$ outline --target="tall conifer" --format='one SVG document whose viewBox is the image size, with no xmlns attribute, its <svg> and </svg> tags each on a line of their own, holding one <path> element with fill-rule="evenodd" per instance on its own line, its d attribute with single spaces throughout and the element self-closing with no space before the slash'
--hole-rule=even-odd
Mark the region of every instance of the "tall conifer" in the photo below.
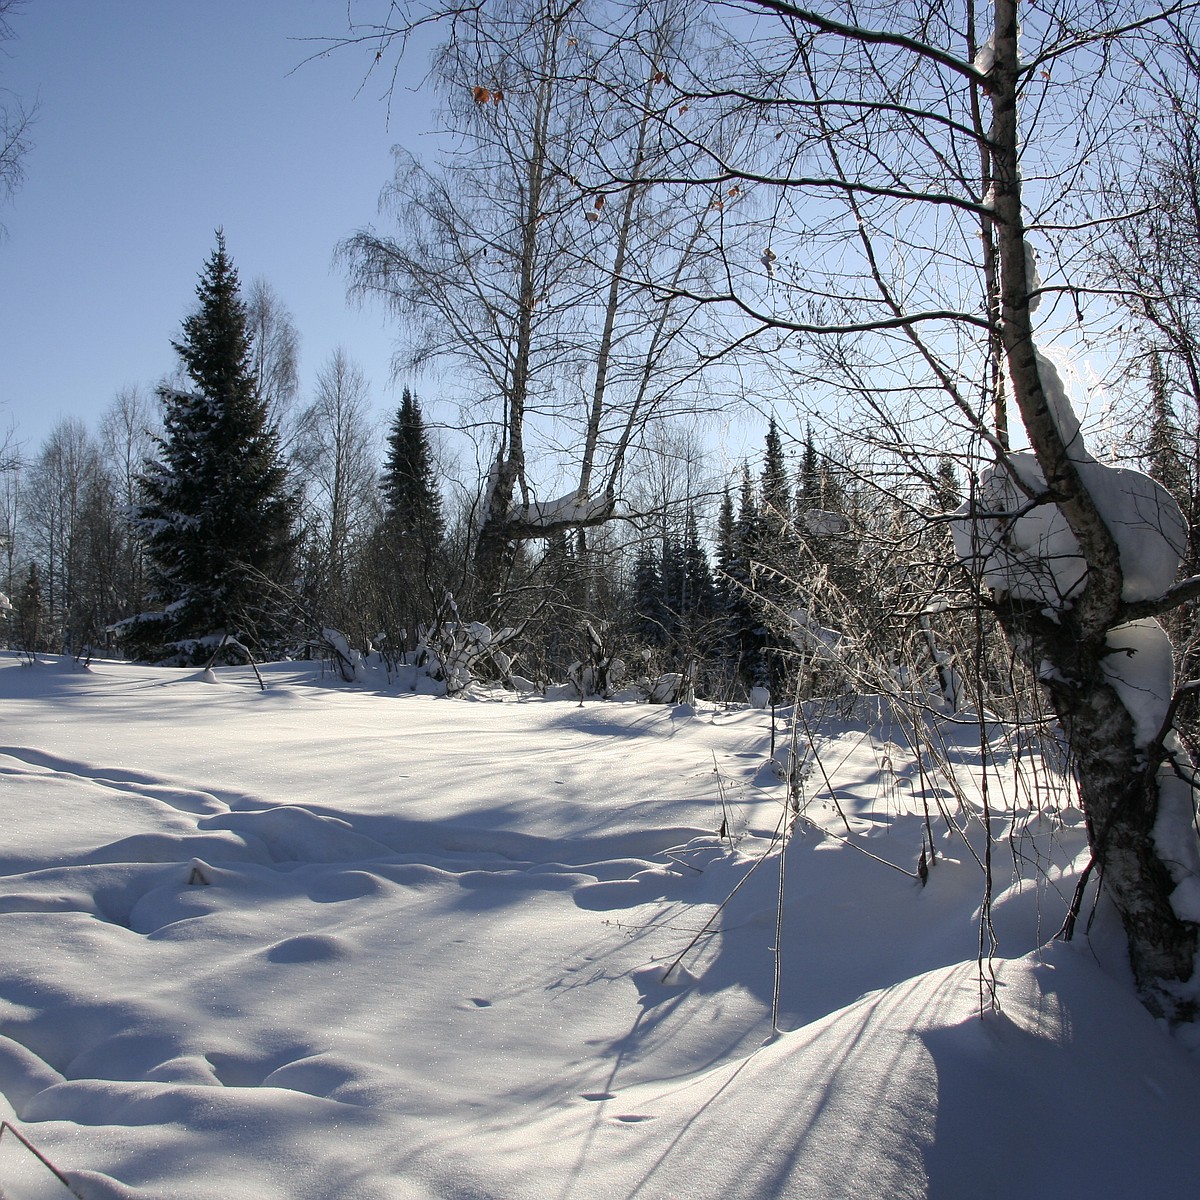
<svg viewBox="0 0 1200 1200">
<path fill-rule="evenodd" d="M 430 620 L 443 599 L 447 574 L 444 551 L 445 529 L 430 447 L 417 397 L 406 387 L 388 434 L 388 449 L 380 484 L 385 509 L 376 540 L 380 556 L 379 577 L 385 591 L 380 602 L 380 621 L 394 643 L 411 649 L 417 644 L 419 627 Z"/>
<path fill-rule="evenodd" d="M 432 464 L 432 457 L 419 404 L 414 394 L 406 387 L 388 436 L 388 453 L 380 486 L 387 506 L 387 518 L 397 532 L 416 536 L 430 553 L 436 551 L 445 535 L 440 500 Z"/>
<path fill-rule="evenodd" d="M 155 661 L 181 663 L 203 661 L 226 634 L 262 643 L 279 634 L 270 586 L 292 549 L 294 507 L 276 434 L 252 379 L 250 338 L 236 270 L 228 256 L 223 232 L 217 231 L 217 245 L 200 276 L 197 309 L 184 321 L 181 339 L 173 343 L 194 386 L 191 390 L 160 389 L 164 433 L 156 439 L 158 453 L 141 478 L 141 499 L 134 518 L 146 546 L 152 596 L 163 610 L 135 618 L 127 626 L 127 645 L 135 655 Z"/>
</svg>

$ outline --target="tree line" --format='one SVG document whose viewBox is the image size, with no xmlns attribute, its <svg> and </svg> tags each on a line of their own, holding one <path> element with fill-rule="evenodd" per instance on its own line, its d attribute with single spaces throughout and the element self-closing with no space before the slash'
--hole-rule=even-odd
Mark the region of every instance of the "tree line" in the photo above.
<svg viewBox="0 0 1200 1200">
<path fill-rule="evenodd" d="M 328 651 L 328 630 L 395 663 L 413 659 L 450 599 L 477 594 L 472 546 L 480 534 L 477 499 L 449 512 L 419 400 L 407 387 L 378 447 L 364 378 L 342 350 L 319 372 L 311 404 L 295 405 L 297 335 L 281 302 L 259 282 L 246 300 L 221 233 L 177 342 L 181 373 L 156 389 L 157 405 L 132 388 L 117 395 L 93 435 L 78 419 L 60 421 L 35 456 L 2 476 L 9 644 L 32 653 L 111 654 L 171 665 L 200 665 L 218 658 L 273 657 Z M 873 467 L 819 449 L 811 427 L 790 461 L 772 416 L 760 458 L 707 497 L 666 477 L 658 494 L 641 496 L 625 529 L 601 528 L 587 542 L 562 530 L 526 540 L 506 564 L 505 586 L 493 602 L 522 632 L 503 657 L 482 656 L 476 670 L 504 684 L 519 674 L 543 685 L 568 679 L 590 655 L 611 654 L 642 678 L 678 677 L 662 698 L 694 693 L 742 699 L 756 686 L 786 699 L 799 684 L 811 622 L 823 621 L 849 640 L 878 623 L 890 600 L 867 550 L 885 538 L 916 537 L 931 506 L 958 502 L 953 464 L 943 460 L 944 494 L 914 498 L 907 515 L 893 487 L 887 523 L 878 520 Z M 670 446 L 656 454 L 659 473 L 672 476 Z M 613 671 L 601 691 L 621 682 Z M 806 695 L 822 671 L 810 671 Z"/>
</svg>

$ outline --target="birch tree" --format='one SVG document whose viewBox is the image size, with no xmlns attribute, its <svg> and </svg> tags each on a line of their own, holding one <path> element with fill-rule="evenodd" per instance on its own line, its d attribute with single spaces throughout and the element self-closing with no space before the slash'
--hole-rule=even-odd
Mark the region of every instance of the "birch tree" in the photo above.
<svg viewBox="0 0 1200 1200">
<path fill-rule="evenodd" d="M 294 461 L 304 492 L 311 579 L 306 580 L 307 590 L 317 603 L 323 620 L 342 626 L 347 618 L 353 561 L 365 542 L 374 510 L 375 470 L 369 391 L 363 372 L 339 347 L 318 373 L 315 398 L 299 417 Z"/>
<path fill-rule="evenodd" d="M 695 367 L 696 354 L 681 352 L 695 304 L 679 296 L 651 301 L 634 280 L 652 268 L 677 284 L 693 283 L 697 222 L 680 223 L 651 193 L 650 166 L 657 152 L 653 112 L 645 106 L 654 75 L 641 75 L 640 48 L 624 57 L 639 64 L 636 91 L 641 107 L 633 121 L 614 121 L 603 88 L 591 89 L 598 65 L 622 57 L 588 20 L 580 3 L 512 2 L 456 14 L 451 39 L 436 61 L 436 73 L 446 101 L 446 124 L 458 139 L 432 168 L 402 155 L 383 203 L 399 232 L 359 231 L 343 248 L 358 293 L 383 298 L 409 325 L 408 360 L 416 367 L 439 359 L 461 366 L 477 398 L 467 406 L 462 426 L 490 440 L 489 467 L 477 518 L 473 566 L 482 596 L 501 588 L 517 542 L 602 525 L 617 513 L 626 465 L 649 422 L 671 414 Z M 619 160 L 621 180 L 583 179 L 581 163 L 594 152 Z M 670 23 L 659 23 L 649 43 L 660 46 L 672 38 Z"/>
</svg>

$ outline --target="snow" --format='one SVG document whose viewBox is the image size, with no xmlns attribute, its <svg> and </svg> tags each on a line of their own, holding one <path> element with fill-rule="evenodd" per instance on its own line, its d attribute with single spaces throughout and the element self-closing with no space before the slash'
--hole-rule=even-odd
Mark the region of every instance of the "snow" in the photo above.
<svg viewBox="0 0 1200 1200">
<path fill-rule="evenodd" d="M 1173 648 L 1169 637 L 1156 620 L 1144 619 L 1117 626 L 1108 632 L 1105 642 L 1112 652 L 1103 665 L 1105 674 L 1118 694 L 1122 704 L 1133 718 L 1135 745 L 1147 747 L 1162 730 L 1174 691 L 1174 671 Z"/>
<path fill-rule="evenodd" d="M 517 510 L 515 516 L 517 522 L 534 528 L 585 525 L 609 513 L 611 502 L 604 497 L 583 497 L 575 490 L 563 496 L 548 501 L 531 501 Z"/>
<path fill-rule="evenodd" d="M 818 509 L 806 509 L 803 514 L 803 520 L 806 532 L 814 536 L 833 536 L 843 534 L 849 531 L 850 523 L 844 514 Z"/>
<path fill-rule="evenodd" d="M 267 666 L 263 692 L 248 667 L 214 667 L 215 688 L 191 673 L 96 661 L 86 673 L 54 660 L 31 667 L 1 655 L 3 846 L 0 850 L 0 1110 L 87 1200 L 400 1200 L 439 1197 L 806 1197 L 1108 1197 L 1190 1194 L 1200 1168 L 1200 1065 L 1134 998 L 1103 904 L 1090 941 L 1049 944 L 1088 852 L 1069 788 L 1040 763 L 1037 799 L 1013 781 L 1018 758 L 1000 725 L 988 726 L 989 795 L 995 822 L 994 979 L 977 965 L 982 896 L 979 729 L 945 721 L 936 740 L 962 767 L 959 799 L 932 762 L 914 762 L 892 704 L 860 702 L 854 715 L 826 720 L 817 745 L 834 793 L 811 771 L 785 855 L 779 1036 L 770 1030 L 784 789 L 771 750 L 789 741 L 784 710 L 549 701 L 537 695 L 471 691 L 458 702 L 340 678 L 312 663 Z M 20 1144 L 0 1135 L 0 1187 L 19 1197 L 67 1195 Z M 924 888 L 913 877 L 930 805 L 937 858 Z"/>
<path fill-rule="evenodd" d="M 1041 300 L 1040 290 L 1041 282 L 1037 254 L 1027 237 L 1024 242 L 1024 257 L 1027 289 L 1031 294 L 1029 300 L 1029 313 L 1035 313 L 1040 306 Z M 1039 363 L 1039 374 L 1044 376 L 1045 372 Z"/>
<path fill-rule="evenodd" d="M 986 41 L 976 52 L 972 65 L 981 75 L 986 75 L 993 69 L 995 58 L 995 33 L 989 35 Z"/>
<path fill-rule="evenodd" d="M 1040 498 L 1045 493 L 1045 479 L 1032 453 L 1015 453 L 982 474 L 972 506 L 963 505 L 951 527 L 958 557 L 976 566 L 988 586 L 1021 599 L 1038 601 L 1054 612 L 1069 607 L 1080 594 L 1086 579 L 1086 567 L 1077 542 L 1058 506 Z M 1039 353 L 1038 370 L 1052 416 L 1083 483 L 1117 543 L 1123 574 L 1122 599 L 1131 602 L 1160 597 L 1174 582 L 1187 541 L 1187 527 L 1177 502 L 1158 482 L 1141 472 L 1097 462 L 1087 450 L 1068 393 L 1054 364 Z"/>
<path fill-rule="evenodd" d="M 793 610 L 788 614 L 788 631 L 792 639 L 800 649 L 824 655 L 834 656 L 842 640 L 841 634 L 836 631 L 823 627 L 812 615 L 807 608 L 800 607 Z"/>
</svg>

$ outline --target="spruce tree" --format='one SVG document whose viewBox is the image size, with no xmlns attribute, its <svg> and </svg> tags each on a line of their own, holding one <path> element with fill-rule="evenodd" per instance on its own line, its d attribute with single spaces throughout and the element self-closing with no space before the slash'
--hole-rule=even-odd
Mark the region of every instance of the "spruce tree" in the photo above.
<svg viewBox="0 0 1200 1200">
<path fill-rule="evenodd" d="M 635 639 L 644 647 L 663 647 L 667 642 L 668 616 L 664 602 L 663 582 L 659 559 L 651 542 L 647 541 L 639 545 L 635 559 L 632 585 L 633 597 L 633 607 L 631 631 Z"/>
<path fill-rule="evenodd" d="M 388 436 L 388 453 L 380 486 L 387 509 L 387 518 L 396 532 L 416 536 L 426 553 L 435 553 L 440 546 L 444 535 L 444 526 L 429 446 L 418 401 L 409 389 L 405 388 Z"/>
<path fill-rule="evenodd" d="M 931 503 L 940 512 L 949 512 L 957 508 L 962 502 L 962 495 L 953 459 L 943 454 L 938 460 L 934 474 L 933 486 L 931 490 Z"/>
<path fill-rule="evenodd" d="M 807 511 L 822 508 L 821 481 L 821 471 L 811 426 L 806 428 L 806 433 L 797 498 L 797 507 L 802 528 Z"/>
<path fill-rule="evenodd" d="M 730 488 L 726 485 L 719 505 L 716 531 L 715 582 L 716 647 L 721 663 L 721 672 L 727 684 L 732 684 L 737 674 L 739 654 L 738 619 L 740 589 L 737 581 L 742 568 L 741 548 L 738 538 L 733 499 Z"/>
<path fill-rule="evenodd" d="M 688 508 L 682 554 L 686 596 L 685 614 L 694 633 L 713 619 L 716 614 L 716 590 L 708 557 L 701 543 L 694 509 Z"/>
<path fill-rule="evenodd" d="M 702 676 L 706 691 L 710 691 L 715 683 L 718 688 L 724 681 L 724 644 L 722 623 L 719 616 L 715 585 L 707 553 L 701 543 L 695 510 L 688 508 L 681 554 L 684 583 L 684 607 L 681 613 L 680 636 L 683 657 L 679 667 L 696 671 Z"/>
<path fill-rule="evenodd" d="M 1184 514 L 1188 513 L 1191 503 L 1187 458 L 1171 402 L 1166 376 L 1159 356 L 1155 354 L 1151 360 L 1150 384 L 1151 396 L 1150 424 L 1144 447 L 1144 456 L 1149 474 L 1169 490 L 1180 504 Z"/>
<path fill-rule="evenodd" d="M 731 630 L 737 650 L 738 667 L 746 688 L 769 684 L 769 675 L 765 652 L 767 632 L 763 624 L 763 612 L 758 593 L 761 559 L 761 514 L 748 464 L 743 464 L 734 534 L 738 557 L 731 575 L 733 607 L 730 616 Z"/>
<path fill-rule="evenodd" d="M 790 644 L 783 629 L 784 615 L 791 607 L 796 588 L 799 553 L 793 521 L 792 493 L 777 425 L 773 416 L 769 420 L 764 447 L 763 467 L 760 479 L 760 500 L 755 532 L 753 557 L 761 566 L 754 581 L 761 624 L 760 665 L 757 669 L 755 683 L 766 683 L 774 694 L 781 694 L 786 689 L 785 652 Z"/>
<path fill-rule="evenodd" d="M 194 387 L 188 390 L 161 387 L 164 433 L 156 439 L 158 455 L 141 476 L 141 500 L 133 517 L 146 547 L 152 596 L 163 608 L 133 619 L 126 627 L 127 645 L 136 656 L 159 662 L 182 664 L 205 661 L 227 634 L 262 646 L 280 635 L 272 585 L 292 549 L 294 508 L 277 436 L 252 378 L 250 337 L 237 274 L 218 229 L 216 247 L 199 277 L 197 309 L 184 320 L 181 339 L 173 344 Z"/>
<path fill-rule="evenodd" d="M 792 508 L 790 489 L 781 440 L 773 415 L 769 420 L 764 451 L 764 463 L 760 486 L 762 518 L 772 541 L 779 537 L 781 528 L 791 526 Z"/>
<path fill-rule="evenodd" d="M 1171 492 L 1180 505 L 1189 529 L 1188 547 L 1180 564 L 1183 577 L 1195 574 L 1200 568 L 1200 494 L 1193 485 L 1194 474 L 1171 401 L 1168 380 L 1160 357 L 1156 352 L 1151 359 L 1150 384 L 1150 423 L 1143 449 L 1143 459 L 1149 474 Z M 1200 671 L 1200 605 L 1193 600 L 1160 618 L 1176 643 L 1185 647 L 1178 666 L 1182 678 L 1194 678 Z M 1175 722 L 1176 729 L 1200 729 L 1200 695 L 1193 690 L 1182 694 Z"/>
<path fill-rule="evenodd" d="M 667 531 L 661 540 L 660 565 L 668 642 L 678 647 L 682 631 L 682 619 L 688 608 L 688 595 L 682 544 L 675 533 Z"/>
<path fill-rule="evenodd" d="M 403 629 L 406 647 L 416 646 L 419 625 L 429 621 L 442 600 L 445 587 L 444 543 L 445 529 L 428 440 L 419 403 L 412 392 L 406 387 L 388 435 L 388 450 L 380 483 L 385 510 L 377 544 L 383 559 L 379 573 L 386 591 L 381 604 L 381 621 L 397 645 Z"/>
</svg>

